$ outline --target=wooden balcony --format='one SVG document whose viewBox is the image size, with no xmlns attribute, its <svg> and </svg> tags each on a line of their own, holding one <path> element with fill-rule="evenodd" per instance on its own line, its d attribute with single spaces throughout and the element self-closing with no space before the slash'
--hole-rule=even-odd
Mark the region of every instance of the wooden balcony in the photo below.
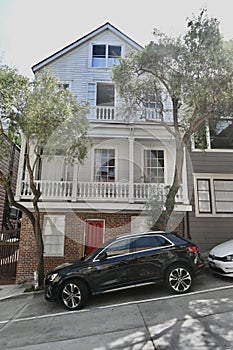
<svg viewBox="0 0 233 350">
<path fill-rule="evenodd" d="M 40 199 L 44 201 L 105 201 L 112 202 L 110 201 L 125 202 L 146 202 L 153 194 L 165 198 L 166 194 L 168 190 L 168 186 L 163 184 L 147 183 L 139 183 L 119 182 L 83 182 L 57 181 L 41 180 L 36 182 L 37 188 L 41 191 L 41 195 Z M 20 200 L 31 200 L 33 197 L 28 181 L 22 181 Z M 183 190 L 181 186 L 176 198 L 177 203 L 185 202 L 185 198 L 183 198 Z"/>
<path fill-rule="evenodd" d="M 96 107 L 91 107 L 90 110 L 88 118 L 91 120 L 114 121 L 121 121 L 121 122 L 125 120 L 125 116 L 123 115 L 121 110 L 119 106 L 119 108 L 108 106 L 94 106 Z M 138 120 L 157 121 L 162 121 L 162 116 L 153 108 L 146 108 L 142 110 L 144 111 L 138 111 L 135 115 L 135 120 L 140 121 Z M 163 118 L 163 121 L 170 122 L 173 120 L 171 111 L 167 110 L 165 114 L 164 112 Z"/>
</svg>

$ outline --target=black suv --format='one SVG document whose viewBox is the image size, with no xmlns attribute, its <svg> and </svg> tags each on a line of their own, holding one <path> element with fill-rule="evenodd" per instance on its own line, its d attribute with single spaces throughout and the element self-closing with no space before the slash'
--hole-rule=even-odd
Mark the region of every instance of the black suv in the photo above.
<svg viewBox="0 0 233 350">
<path fill-rule="evenodd" d="M 102 246 L 80 260 L 63 264 L 57 267 L 52 271 L 48 273 L 45 279 L 45 299 L 49 301 L 61 300 L 65 306 L 70 310 L 79 309 L 84 306 L 89 296 L 109 291 L 155 281 L 164 280 L 170 290 L 176 293 L 184 293 L 189 291 L 192 285 L 193 277 L 200 271 L 204 264 L 196 245 L 180 236 L 175 233 L 153 232 L 146 232 L 148 233 L 131 234 L 120 236 L 106 243 Z"/>
</svg>

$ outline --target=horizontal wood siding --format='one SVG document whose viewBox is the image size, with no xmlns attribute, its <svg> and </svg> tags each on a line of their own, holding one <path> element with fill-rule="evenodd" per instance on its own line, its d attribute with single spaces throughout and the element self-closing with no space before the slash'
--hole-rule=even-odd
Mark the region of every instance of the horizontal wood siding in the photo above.
<svg viewBox="0 0 233 350">
<path fill-rule="evenodd" d="M 233 217 L 196 217 L 194 205 L 193 186 L 193 180 L 192 173 L 202 173 L 225 174 L 233 174 L 233 153 L 229 152 L 208 152 L 204 153 L 198 152 L 191 152 L 192 168 L 189 167 L 188 177 L 189 181 L 189 195 L 192 196 L 192 203 L 193 211 L 189 215 L 189 222 L 190 234 L 193 240 L 198 244 L 201 251 L 209 250 L 214 246 L 222 242 L 233 238 Z"/>
<path fill-rule="evenodd" d="M 102 68 L 95 68 L 89 67 L 89 52 L 90 44 L 97 43 L 103 43 L 108 44 L 119 45 L 124 44 L 126 54 L 133 49 L 114 34 L 107 30 L 103 33 L 99 35 L 92 39 L 90 43 L 89 42 L 85 43 L 72 51 L 59 58 L 55 61 L 49 64 L 47 67 L 55 76 L 63 81 L 71 81 L 71 89 L 74 94 L 77 98 L 78 102 L 82 103 L 87 101 L 88 95 L 88 83 L 92 82 L 105 81 L 112 81 L 112 76 L 111 69 Z"/>
<path fill-rule="evenodd" d="M 229 174 L 233 174 L 233 152 L 205 152 L 207 153 L 199 152 L 192 152 L 191 155 L 193 170 L 194 173 L 216 173 Z"/>
</svg>

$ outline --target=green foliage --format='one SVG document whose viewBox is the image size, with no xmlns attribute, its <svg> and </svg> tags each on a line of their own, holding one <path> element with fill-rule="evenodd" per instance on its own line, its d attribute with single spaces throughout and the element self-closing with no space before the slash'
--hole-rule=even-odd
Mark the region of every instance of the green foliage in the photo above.
<svg viewBox="0 0 233 350">
<path fill-rule="evenodd" d="M 115 66 L 113 72 L 115 81 L 120 94 L 133 113 L 135 108 L 142 106 L 148 93 L 156 96 L 158 112 L 163 116 L 166 111 L 165 99 L 170 99 L 173 106 L 173 120 L 178 133 L 184 138 L 186 144 L 189 140 L 191 135 L 208 119 L 232 115 L 233 69 L 232 51 L 233 44 L 225 45 L 219 30 L 217 19 L 207 17 L 207 10 L 203 10 L 197 15 L 187 21 L 187 31 L 184 36 L 176 38 L 169 37 L 155 29 L 154 33 L 155 39 L 151 42 L 140 52 L 133 53 L 121 61 L 120 66 Z"/>
<path fill-rule="evenodd" d="M 37 273 L 38 273 L 39 286 L 43 285 L 44 270 L 43 257 L 43 244 L 40 215 L 40 210 L 38 204 L 41 193 L 35 181 L 35 169 L 41 158 L 45 156 L 52 157 L 60 150 L 71 161 L 75 160 L 81 163 L 86 156 L 89 143 L 86 133 L 87 133 L 88 123 L 86 117 L 86 109 L 77 104 L 76 99 L 71 92 L 60 87 L 62 85 L 48 72 L 44 71 L 31 82 L 26 78 L 18 74 L 18 72 L 5 66 L 0 66 L 0 160 L 7 157 L 10 149 L 9 145 L 17 140 L 19 136 L 26 142 L 25 156 L 26 170 L 29 176 L 29 184 L 32 195 L 33 211 L 31 211 L 22 203 L 16 202 L 11 184 L 11 176 L 0 169 L 0 180 L 5 189 L 8 196 L 9 204 L 24 212 L 28 217 L 32 225 L 36 242 Z"/>
<path fill-rule="evenodd" d="M 81 162 L 86 156 L 88 144 L 88 139 L 86 135 L 88 124 L 86 117 L 86 109 L 77 104 L 75 96 L 68 90 L 59 87 L 59 81 L 50 73 L 44 70 L 32 83 L 26 78 L 18 74 L 16 70 L 4 66 L 0 68 L 0 79 L 1 129 L 13 142 L 17 140 L 19 133 L 24 137 L 31 148 L 34 147 L 34 153 L 39 157 L 38 149 L 46 149 L 48 152 L 48 156 L 52 157 L 56 153 L 58 148 L 63 148 L 65 154 L 71 159 L 77 158 Z M 0 151 L 0 157 L 3 152 Z"/>
<path fill-rule="evenodd" d="M 161 204 L 155 196 L 149 203 L 151 210 L 152 227 L 166 228 L 174 209 L 176 195 L 181 185 L 183 161 L 182 155 L 184 146 L 189 147 L 192 134 L 198 135 L 198 145 L 207 146 L 203 142 L 203 133 L 207 120 L 217 120 L 223 117 L 233 117 L 233 45 L 231 41 L 226 45 L 219 30 L 219 24 L 216 19 L 208 17 L 206 9 L 187 21 L 187 31 L 184 35 L 177 38 L 170 37 L 156 30 L 154 32 L 154 41 L 150 42 L 142 51 L 132 53 L 122 60 L 120 65 L 113 68 L 113 77 L 126 107 L 124 107 L 131 119 L 136 117 L 135 111 L 141 111 L 141 117 L 146 121 L 148 113 L 144 113 L 143 107 L 147 106 L 148 95 L 154 96 L 153 100 L 157 102 L 154 107 L 157 113 L 161 116 L 160 120 L 154 119 L 154 123 L 162 125 L 169 131 L 176 141 L 174 177 L 164 205 L 164 209 L 158 219 L 157 215 L 161 210 Z M 172 127 L 165 119 L 167 111 L 167 101 L 169 101 L 173 120 Z"/>
</svg>

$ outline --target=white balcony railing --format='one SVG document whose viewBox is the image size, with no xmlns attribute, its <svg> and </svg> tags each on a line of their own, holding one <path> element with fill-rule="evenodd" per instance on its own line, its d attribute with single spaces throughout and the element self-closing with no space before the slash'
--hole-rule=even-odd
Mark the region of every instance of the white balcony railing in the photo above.
<svg viewBox="0 0 233 350">
<path fill-rule="evenodd" d="M 36 182 L 36 186 L 41 192 L 40 200 L 50 200 L 59 201 L 70 200 L 74 201 L 97 200 L 118 201 L 145 202 L 154 195 L 162 196 L 164 200 L 169 187 L 163 184 L 145 183 L 135 183 L 131 184 L 128 182 L 80 182 L 76 183 L 69 181 L 54 181 L 38 180 Z M 31 199 L 33 196 L 28 181 L 22 181 L 20 199 Z M 176 197 L 177 202 L 184 202 L 182 186 L 181 187 Z"/>
<path fill-rule="evenodd" d="M 122 113 L 120 108 L 117 108 L 109 106 L 94 106 L 96 107 L 91 107 L 90 110 L 89 119 L 94 120 L 106 120 L 111 121 L 113 120 L 124 121 L 125 117 Z M 139 112 L 135 114 L 135 119 L 138 120 L 143 120 L 144 117 L 146 120 L 157 121 L 162 121 L 162 116 L 153 108 L 146 108 L 142 111 L 137 111 Z M 163 121 L 170 122 L 172 122 L 172 115 L 171 111 L 167 110 L 164 114 L 163 117 Z"/>
<path fill-rule="evenodd" d="M 97 107 L 90 108 L 90 119 L 101 120 L 114 120 L 115 118 L 115 107 L 107 106 L 95 106 Z"/>
</svg>

